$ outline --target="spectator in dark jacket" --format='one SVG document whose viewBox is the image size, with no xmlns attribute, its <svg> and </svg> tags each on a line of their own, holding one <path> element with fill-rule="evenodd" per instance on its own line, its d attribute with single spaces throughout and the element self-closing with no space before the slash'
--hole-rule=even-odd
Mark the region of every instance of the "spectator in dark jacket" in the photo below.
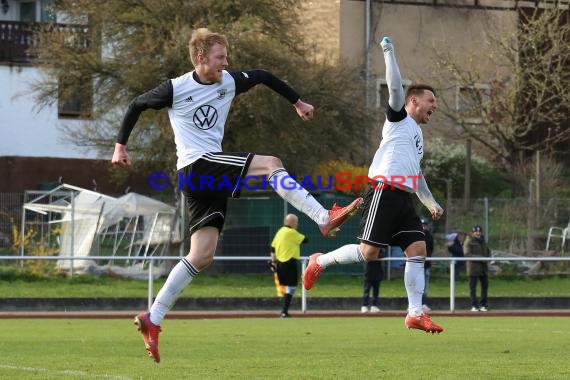
<svg viewBox="0 0 570 380">
<path fill-rule="evenodd" d="M 456 233 L 451 233 L 447 235 L 447 247 L 448 251 L 452 257 L 460 258 L 464 257 L 462 241 L 462 234 L 458 232 L 454 232 Z M 465 265 L 465 261 L 456 261 L 455 266 L 455 281 L 458 280 L 461 272 L 464 272 Z"/>
<path fill-rule="evenodd" d="M 488 295 L 488 261 L 467 261 L 467 274 L 469 277 L 469 285 L 471 302 L 472 306 L 471 311 L 487 311 L 488 309 L 487 299 Z M 481 226 L 475 225 L 472 229 L 472 234 L 466 238 L 463 248 L 465 257 L 490 257 L 491 253 L 483 236 Z M 476 293 L 477 283 L 479 280 L 481 283 L 481 297 L 479 301 Z"/>
</svg>

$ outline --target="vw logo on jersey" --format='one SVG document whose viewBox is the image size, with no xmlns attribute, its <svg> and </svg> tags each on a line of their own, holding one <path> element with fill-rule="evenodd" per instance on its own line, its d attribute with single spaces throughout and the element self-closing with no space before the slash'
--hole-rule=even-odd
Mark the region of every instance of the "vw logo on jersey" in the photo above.
<svg viewBox="0 0 570 380">
<path fill-rule="evenodd" d="M 417 133 L 414 137 L 417 150 L 419 155 L 423 154 L 423 145 L 421 144 L 421 140 L 418 134 Z"/>
<path fill-rule="evenodd" d="M 213 127 L 216 123 L 218 119 L 218 115 L 217 110 L 213 107 L 209 105 L 204 105 L 199 107 L 194 114 L 193 119 L 194 124 L 200 129 L 207 130 Z"/>
</svg>

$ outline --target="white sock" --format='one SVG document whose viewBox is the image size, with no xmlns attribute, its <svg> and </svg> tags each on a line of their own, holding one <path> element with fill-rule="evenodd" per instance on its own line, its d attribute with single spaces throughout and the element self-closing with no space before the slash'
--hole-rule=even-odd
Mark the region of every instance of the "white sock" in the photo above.
<svg viewBox="0 0 570 380">
<path fill-rule="evenodd" d="M 150 314 L 150 319 L 153 324 L 160 325 L 166 314 L 174 304 L 180 294 L 199 272 L 185 257 L 180 262 L 176 264 L 170 273 L 165 283 L 157 295 L 156 298 L 151 307 Z"/>
<path fill-rule="evenodd" d="M 284 199 L 297 209 L 305 214 L 318 224 L 320 225 L 328 223 L 329 219 L 328 211 L 305 189 L 290 176 L 284 168 L 281 168 L 276 170 L 269 175 L 268 180 L 276 192 Z"/>
<path fill-rule="evenodd" d="M 408 313 L 414 316 L 423 314 L 422 303 L 422 297 L 425 284 L 424 266 L 425 260 L 425 256 L 415 256 L 406 259 L 404 275 L 404 282 L 408 297 Z"/>
<path fill-rule="evenodd" d="M 318 256 L 316 262 L 323 268 L 327 267 L 334 264 L 348 264 L 352 263 L 363 262 L 364 260 L 358 244 L 348 244 L 350 245 L 345 245 L 335 250 L 325 254 Z"/>
<path fill-rule="evenodd" d="M 285 293 L 288 294 L 290 294 L 292 296 L 294 295 L 296 291 L 296 287 L 287 286 L 286 289 Z"/>
</svg>

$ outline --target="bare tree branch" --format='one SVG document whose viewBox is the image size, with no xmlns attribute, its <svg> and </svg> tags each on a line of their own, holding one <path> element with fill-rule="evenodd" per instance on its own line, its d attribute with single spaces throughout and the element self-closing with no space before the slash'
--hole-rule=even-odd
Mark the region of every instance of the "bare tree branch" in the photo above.
<svg viewBox="0 0 570 380">
<path fill-rule="evenodd" d="M 542 149 L 555 153 L 566 154 L 566 145 L 570 140 L 569 114 L 570 94 L 570 32 L 569 11 L 554 8 L 548 9 L 520 10 L 518 23 L 510 30 L 499 32 L 490 25 L 485 37 L 489 42 L 487 51 L 469 52 L 468 65 L 450 50 L 434 49 L 435 62 L 439 72 L 446 73 L 446 87 L 451 82 L 461 89 L 458 94 L 459 110 L 453 96 L 453 101 L 445 103 L 441 110 L 447 118 L 461 129 L 462 133 L 478 142 L 493 154 L 507 162 L 507 166 L 513 165 L 521 153 Z M 493 62 L 497 69 L 491 72 L 485 71 L 473 63 L 483 61 Z M 481 84 L 487 84 L 489 88 L 482 88 Z"/>
</svg>

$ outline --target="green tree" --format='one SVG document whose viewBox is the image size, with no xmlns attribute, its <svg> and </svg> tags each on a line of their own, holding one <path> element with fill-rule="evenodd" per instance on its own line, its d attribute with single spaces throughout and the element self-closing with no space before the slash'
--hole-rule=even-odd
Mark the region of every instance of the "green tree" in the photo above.
<svg viewBox="0 0 570 380">
<path fill-rule="evenodd" d="M 422 162 L 423 172 L 430 188 L 436 198 L 442 202 L 445 197 L 446 182 L 449 178 L 452 182 L 452 196 L 455 198 L 461 198 L 464 194 L 465 169 L 466 155 L 465 148 L 458 144 L 446 142 L 441 139 L 431 139 Z M 500 196 L 509 195 L 510 188 L 505 173 L 493 166 L 477 155 L 472 155 L 471 179 L 472 183 L 471 195 L 475 198 L 487 196 Z"/>
<path fill-rule="evenodd" d="M 93 103 L 87 128 L 80 131 L 69 129 L 70 138 L 77 144 L 96 147 L 104 158 L 109 158 L 126 107 L 133 97 L 154 87 L 164 80 L 178 76 L 192 69 L 188 54 L 188 43 L 193 30 L 204 26 L 228 36 L 230 70 L 261 68 L 268 69 L 295 87 L 304 100 L 315 106 L 315 119 L 307 124 L 300 120 L 289 103 L 267 88 L 256 88 L 236 99 L 227 124 L 223 148 L 227 151 L 248 151 L 279 156 L 292 173 L 309 173 L 317 162 L 337 158 L 362 163 L 365 158 L 360 148 L 362 139 L 372 120 L 361 106 L 361 89 L 356 71 L 341 64 L 333 66 L 312 60 L 312 52 L 299 33 L 297 11 L 301 0 L 235 0 L 230 2 L 213 0 L 188 1 L 180 0 L 112 0 L 108 1 L 60 0 L 53 5 L 71 21 L 68 25 L 49 25 L 38 32 L 36 50 L 38 61 L 47 74 L 34 85 L 39 106 L 54 103 L 59 97 L 76 96 L 77 91 L 61 92 L 62 77 L 68 85 L 92 83 Z M 171 128 L 165 111 L 147 111 L 141 116 L 129 142 L 129 150 L 135 163 L 131 170 L 173 170 L 175 166 L 175 152 Z"/>
</svg>

